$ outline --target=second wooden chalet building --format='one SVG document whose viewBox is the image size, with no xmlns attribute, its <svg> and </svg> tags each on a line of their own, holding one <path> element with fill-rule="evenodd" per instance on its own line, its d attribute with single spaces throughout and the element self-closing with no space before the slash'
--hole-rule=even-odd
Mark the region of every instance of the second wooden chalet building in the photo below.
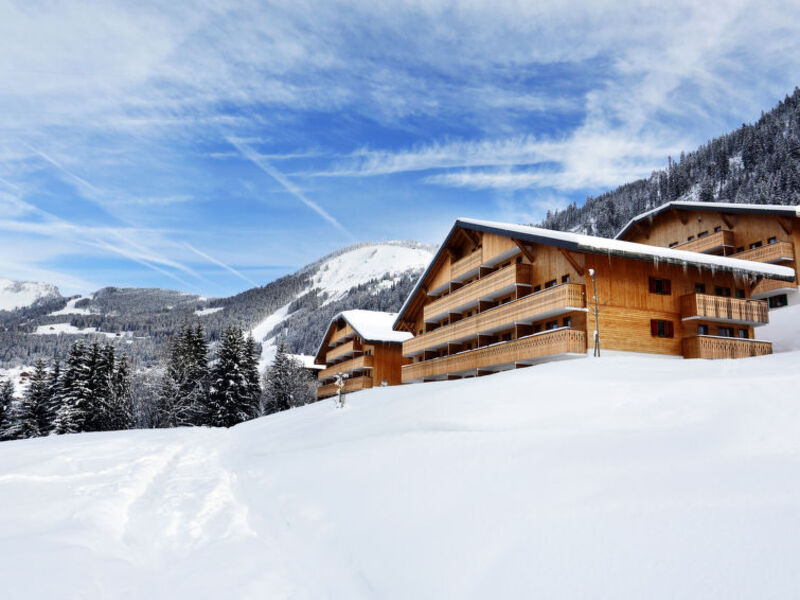
<svg viewBox="0 0 800 600">
<path fill-rule="evenodd" d="M 397 314 L 364 310 L 348 310 L 335 315 L 329 325 L 314 359 L 315 364 L 325 366 L 318 373 L 319 385 L 316 397 L 321 399 L 337 395 L 336 377 L 340 374 L 346 377 L 344 389 L 345 393 L 386 385 L 397 385 L 401 383 L 401 365 L 407 362 L 402 355 L 402 343 L 410 338 L 411 334 L 391 329 Z"/>
<path fill-rule="evenodd" d="M 617 235 L 617 239 L 658 246 L 787 266 L 797 270 L 800 235 L 800 209 L 796 206 L 693 202 L 673 201 L 637 216 L 627 223 Z M 797 280 L 791 282 L 765 278 L 752 289 L 752 297 L 767 300 L 772 309 L 800 302 Z"/>
<path fill-rule="evenodd" d="M 410 363 L 401 367 L 403 383 L 469 377 L 571 356 L 584 356 L 594 348 L 593 333 L 597 329 L 602 350 L 665 354 L 694 358 L 731 358 L 771 354 L 771 342 L 757 339 L 753 329 L 768 322 L 768 306 L 765 301 L 752 299 L 752 292 L 765 278 L 791 284 L 796 277 L 793 268 L 525 226 L 468 219 L 458 219 L 396 318 L 393 329 L 414 335 L 402 344 L 402 353 Z"/>
</svg>

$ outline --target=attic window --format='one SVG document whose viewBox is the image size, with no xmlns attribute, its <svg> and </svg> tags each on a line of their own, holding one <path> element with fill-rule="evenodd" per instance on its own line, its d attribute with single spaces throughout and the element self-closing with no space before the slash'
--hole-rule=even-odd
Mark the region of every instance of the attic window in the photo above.
<svg viewBox="0 0 800 600">
<path fill-rule="evenodd" d="M 714 232 L 717 233 L 721 231 L 721 226 L 717 226 L 714 228 Z"/>
<path fill-rule="evenodd" d="M 699 233 L 697 237 L 699 238 L 703 238 L 708 236 L 709 234 L 710 233 L 706 230 Z"/>
<path fill-rule="evenodd" d="M 751 243 L 749 247 L 751 249 L 753 249 L 758 248 L 762 246 L 762 241 L 756 241 L 758 242 Z"/>
<path fill-rule="evenodd" d="M 767 242 L 767 243 L 771 245 L 771 244 L 775 244 L 777 240 L 776 241 L 776 237 L 770 237 Z"/>
<path fill-rule="evenodd" d="M 669 244 L 669 248 L 672 248 L 678 245 L 680 243 L 676 241 Z"/>
<path fill-rule="evenodd" d="M 696 238 L 693 236 L 688 236 L 687 241 L 689 241 L 689 242 L 694 240 Z"/>
</svg>

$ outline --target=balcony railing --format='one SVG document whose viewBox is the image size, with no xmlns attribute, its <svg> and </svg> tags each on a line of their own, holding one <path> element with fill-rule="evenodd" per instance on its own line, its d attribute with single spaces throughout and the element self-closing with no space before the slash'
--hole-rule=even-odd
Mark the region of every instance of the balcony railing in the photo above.
<svg viewBox="0 0 800 600">
<path fill-rule="evenodd" d="M 402 379 L 404 383 L 435 377 L 472 372 L 520 363 L 530 363 L 542 358 L 566 354 L 586 354 L 586 336 L 584 331 L 563 328 L 533 335 L 507 342 L 500 342 L 493 345 L 448 356 L 402 366 Z"/>
<path fill-rule="evenodd" d="M 742 358 L 772 354 L 772 343 L 763 341 L 739 338 L 732 338 L 702 335 L 684 338 L 682 342 L 682 350 L 685 358 L 719 359 L 726 358 Z"/>
<path fill-rule="evenodd" d="M 367 389 L 373 387 L 372 377 L 368 376 L 362 376 L 345 380 L 344 392 L 347 393 Z M 317 388 L 317 397 L 320 399 L 337 395 L 338 391 L 338 387 L 334 382 Z"/>
<path fill-rule="evenodd" d="M 703 253 L 709 253 L 735 247 L 734 234 L 731 230 L 721 230 L 697 239 L 679 244 L 673 248 L 677 250 L 682 250 Z"/>
<path fill-rule="evenodd" d="M 787 242 L 777 242 L 760 247 L 746 250 L 733 255 L 734 258 L 765 263 L 775 263 L 795 260 L 793 243 Z"/>
<path fill-rule="evenodd" d="M 458 312 L 477 303 L 481 300 L 492 300 L 514 289 L 517 284 L 531 284 L 531 266 L 527 264 L 515 264 L 494 272 L 426 305 L 423 311 L 425 321 L 431 321 L 448 314 Z"/>
<path fill-rule="evenodd" d="M 354 339 L 333 348 L 327 350 L 325 358 L 326 362 L 331 362 L 335 360 L 343 358 L 362 350 L 362 345 L 359 339 Z"/>
<path fill-rule="evenodd" d="M 334 332 L 331 336 L 329 340 L 329 346 L 335 346 L 340 342 L 346 339 L 355 335 L 355 332 L 349 324 L 340 330 Z"/>
<path fill-rule="evenodd" d="M 768 323 L 768 304 L 762 300 L 743 299 L 702 294 L 689 294 L 681 297 L 681 315 L 683 320 L 697 319 L 751 325 L 756 326 Z"/>
<path fill-rule="evenodd" d="M 477 271 L 481 264 L 482 260 L 482 250 L 476 250 L 476 251 L 452 263 L 450 271 L 450 279 L 454 281 L 459 281 L 465 277 Z"/>
<path fill-rule="evenodd" d="M 323 369 L 318 374 L 318 380 L 323 381 L 340 373 L 346 374 L 353 371 L 371 368 L 373 367 L 374 357 L 370 355 L 361 355 Z"/>
<path fill-rule="evenodd" d="M 797 290 L 797 283 L 770 279 L 761 279 L 752 291 L 752 297 L 757 298 L 765 298 L 789 290 Z"/>
<path fill-rule="evenodd" d="M 487 310 L 478 314 L 409 339 L 403 345 L 403 355 L 413 356 L 425 350 L 438 348 L 450 343 L 458 343 L 481 334 L 494 332 L 516 323 L 530 324 L 534 321 L 576 310 L 583 309 L 586 304 L 583 284 L 568 283 L 544 290 Z"/>
</svg>

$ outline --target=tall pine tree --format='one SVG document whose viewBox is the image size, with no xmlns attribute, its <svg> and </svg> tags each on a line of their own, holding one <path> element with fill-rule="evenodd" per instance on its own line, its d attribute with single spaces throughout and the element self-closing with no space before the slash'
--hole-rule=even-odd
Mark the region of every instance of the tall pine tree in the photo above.
<svg viewBox="0 0 800 600">
<path fill-rule="evenodd" d="M 83 341 L 77 341 L 71 348 L 67 358 L 61 385 L 61 403 L 56 420 L 56 430 L 57 434 L 74 433 L 86 431 L 93 404 L 91 385 L 91 375 L 90 356 Z"/>
<path fill-rule="evenodd" d="M 41 424 L 45 422 L 45 429 L 50 428 L 46 421 L 48 382 L 48 377 L 43 361 L 39 360 L 36 364 L 28 386 L 22 398 L 18 399 L 13 405 L 11 413 L 10 425 L 6 428 L 6 437 L 10 439 L 23 439 L 37 437 L 42 434 Z"/>
<path fill-rule="evenodd" d="M 4 381 L 0 381 L 0 440 L 6 439 L 5 433 L 10 424 L 11 412 L 13 404 L 15 400 L 14 395 L 14 384 L 9 380 Z"/>
<path fill-rule="evenodd" d="M 229 427 L 253 417 L 258 413 L 258 398 L 254 394 L 247 376 L 246 343 L 241 329 L 231 325 L 224 333 L 217 351 L 217 359 L 212 371 L 209 401 L 210 413 L 210 425 Z"/>
</svg>

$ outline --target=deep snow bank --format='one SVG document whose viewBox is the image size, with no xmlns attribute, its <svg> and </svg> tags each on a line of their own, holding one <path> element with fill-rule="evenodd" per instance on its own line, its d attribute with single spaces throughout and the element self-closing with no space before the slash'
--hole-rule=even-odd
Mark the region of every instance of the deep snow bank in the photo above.
<svg viewBox="0 0 800 600">
<path fill-rule="evenodd" d="M 347 409 L 337 411 L 329 400 L 225 430 L 142 431 L 72 436 L 0 444 L 0 578 L 7 598 L 501 598 L 786 598 L 800 590 L 800 476 L 800 387 L 799 352 L 768 357 L 715 362 L 633 358 L 581 359 L 471 380 L 369 390 L 349 397 Z"/>
</svg>

